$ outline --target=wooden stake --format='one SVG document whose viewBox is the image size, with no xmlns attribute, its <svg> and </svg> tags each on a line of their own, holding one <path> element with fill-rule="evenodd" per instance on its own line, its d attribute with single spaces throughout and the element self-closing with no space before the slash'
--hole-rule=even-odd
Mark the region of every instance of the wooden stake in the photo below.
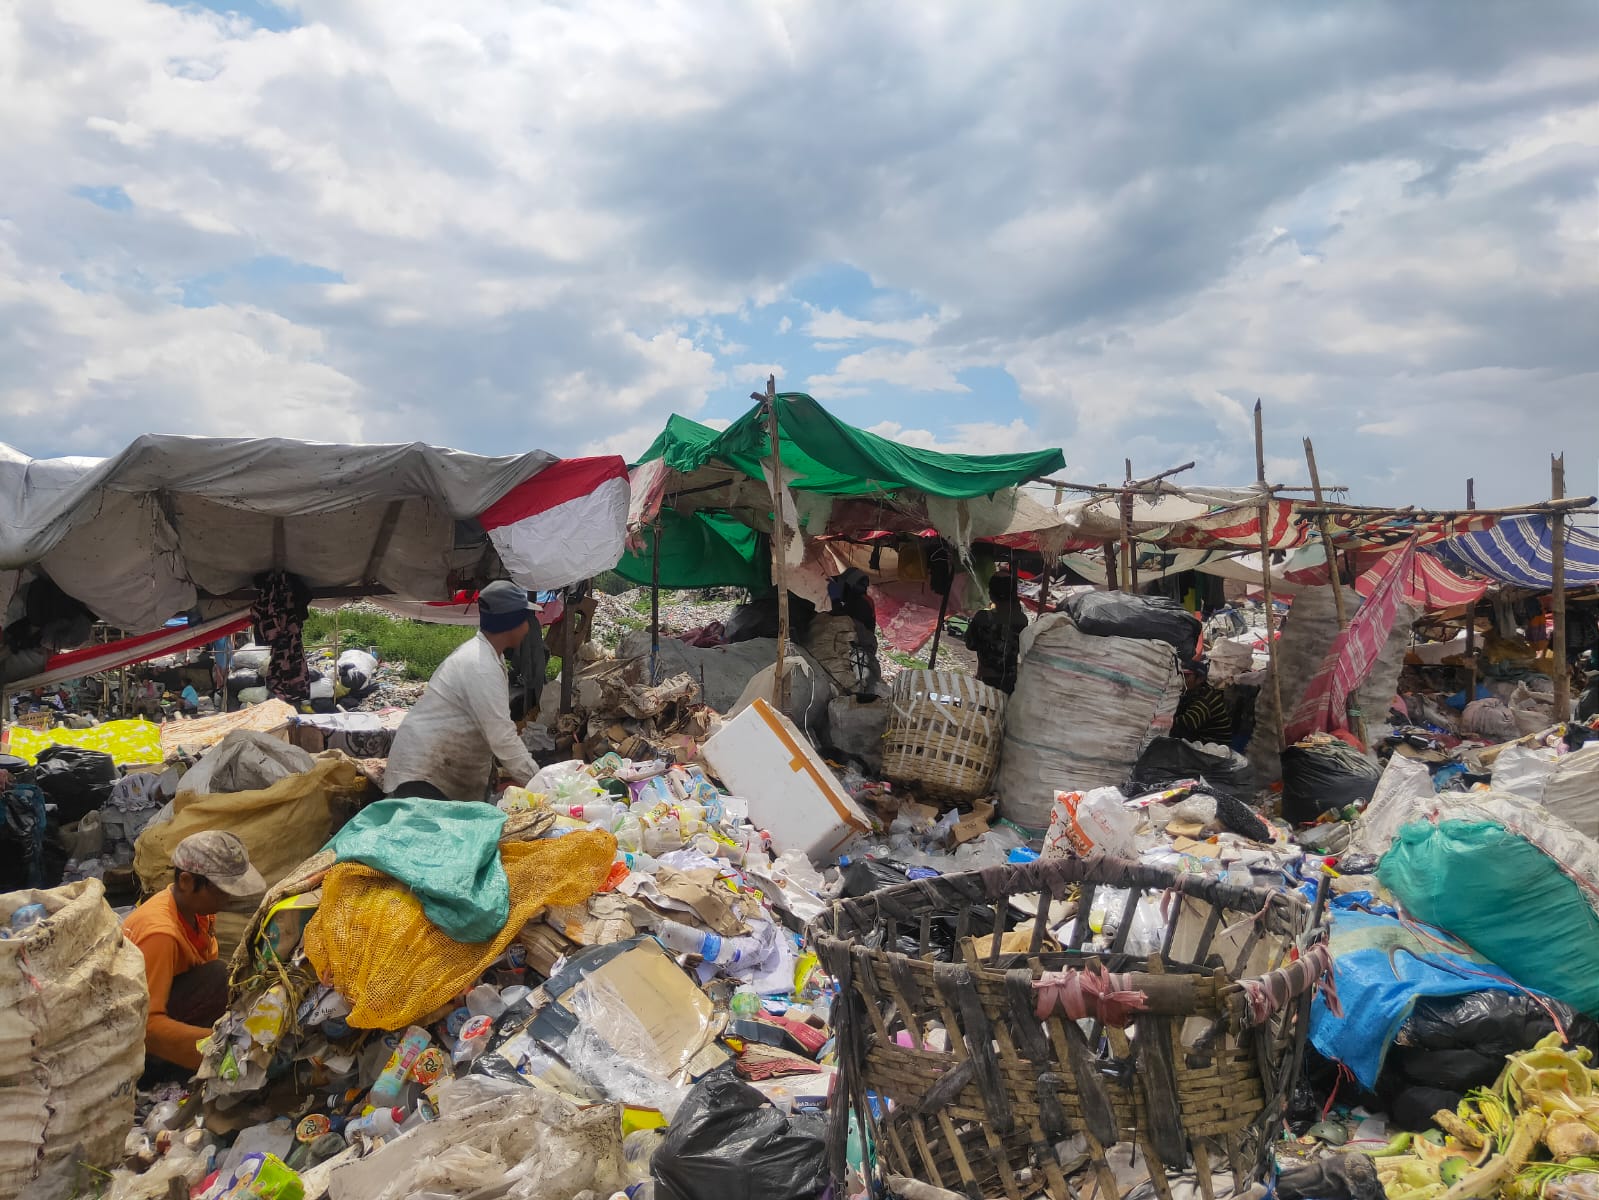
<svg viewBox="0 0 1599 1200">
<path fill-rule="evenodd" d="M 1131 522 L 1133 499 L 1131 490 L 1123 490 L 1119 502 L 1121 533 L 1121 586 L 1123 591 L 1135 591 L 1137 586 L 1136 573 L 1131 546 Z M 1124 460 L 1126 485 L 1129 489 L 1133 483 L 1130 459 Z"/>
<path fill-rule="evenodd" d="M 1467 682 L 1465 691 L 1467 704 L 1476 699 L 1477 679 L 1476 650 L 1476 623 L 1477 601 L 1474 599 L 1468 603 L 1466 611 L 1466 636 Z M 1474 478 L 1468 478 L 1466 485 L 1466 500 L 1468 511 L 1476 508 L 1474 485 Z"/>
<path fill-rule="evenodd" d="M 1262 583 L 1266 615 L 1266 640 L 1268 652 L 1268 677 L 1278 717 L 1275 735 L 1279 751 L 1285 746 L 1284 730 L 1287 716 L 1283 709 L 1275 639 L 1276 623 L 1273 605 L 1270 547 L 1270 532 L 1271 504 L 1269 495 L 1263 495 L 1260 508 L 1260 534 Z M 1263 488 L 1267 486 L 1264 456 L 1263 420 L 1261 403 L 1258 399 L 1254 411 L 1254 431 L 1257 466 L 1257 483 Z"/>
<path fill-rule="evenodd" d="M 1106 572 L 1106 590 L 1114 592 L 1119 590 L 1118 577 L 1117 542 L 1108 539 L 1103 542 L 1102 550 L 1105 562 Z"/>
<path fill-rule="evenodd" d="M 652 545 L 651 589 L 651 648 L 649 669 L 651 686 L 658 682 L 658 665 L 660 626 L 659 599 L 660 581 L 660 548 L 661 524 L 658 516 L 653 528 Z"/>
<path fill-rule="evenodd" d="M 1342 589 L 1342 580 L 1332 536 L 1330 518 L 1324 514 L 1317 518 L 1323 548 L 1329 571 L 1329 580 L 1333 590 L 1336 615 L 1340 632 L 1348 629 L 1349 619 Z M 1351 693 L 1347 700 L 1347 708 L 1352 730 L 1364 745 L 1367 740 L 1366 724 L 1355 694 Z M 1305 437 L 1303 441 L 1315 502 L 1320 506 L 1323 497 L 1311 438 Z"/>
<path fill-rule="evenodd" d="M 953 590 L 954 581 L 952 578 L 950 587 L 942 594 L 931 648 L 927 666 L 929 670 L 935 668 L 944 622 L 947 612 L 949 600 L 949 592 Z"/>
<path fill-rule="evenodd" d="M 574 706 L 575 682 L 575 660 L 577 648 L 576 623 L 577 618 L 575 607 L 584 585 L 580 583 L 566 589 L 564 610 L 560 623 L 562 627 L 560 709 L 561 714 L 571 713 Z"/>
<path fill-rule="evenodd" d="M 779 712 L 785 711 L 788 691 L 785 669 L 789 635 L 789 619 L 781 452 L 775 376 L 769 374 L 766 392 L 766 409 L 768 435 L 770 443 L 772 479 L 771 493 L 774 517 L 774 527 L 771 545 L 773 560 L 773 581 L 777 590 L 778 632 L 777 637 L 777 656 L 772 703 Z"/>
<path fill-rule="evenodd" d="M 1551 647 L 1554 658 L 1555 713 L 1558 721 L 1564 723 L 1570 719 L 1570 675 L 1566 657 L 1567 640 L 1565 582 L 1565 513 L 1556 511 L 1552 516 L 1551 538 L 1552 620 L 1553 624 Z M 1552 498 L 1555 503 L 1565 498 L 1564 458 L 1563 454 L 1551 456 Z"/>
</svg>

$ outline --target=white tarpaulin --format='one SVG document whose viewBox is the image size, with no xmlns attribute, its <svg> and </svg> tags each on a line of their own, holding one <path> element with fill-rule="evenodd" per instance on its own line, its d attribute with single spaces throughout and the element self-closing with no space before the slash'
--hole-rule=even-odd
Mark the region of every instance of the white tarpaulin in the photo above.
<svg viewBox="0 0 1599 1200">
<path fill-rule="evenodd" d="M 614 564 L 621 554 L 627 498 L 626 470 L 621 458 L 562 460 L 542 451 L 490 458 L 422 445 L 338 445 L 275 439 L 219 439 L 146 434 L 114 458 L 36 460 L 0 443 L 0 612 L 20 581 L 17 568 L 38 567 L 103 620 L 134 633 L 149 630 L 195 605 L 200 593 L 221 597 L 248 588 L 258 573 L 280 566 L 314 588 L 367 586 L 405 597 L 443 599 L 452 593 L 451 572 L 479 567 L 490 541 L 513 579 L 529 589 L 559 588 Z"/>
</svg>

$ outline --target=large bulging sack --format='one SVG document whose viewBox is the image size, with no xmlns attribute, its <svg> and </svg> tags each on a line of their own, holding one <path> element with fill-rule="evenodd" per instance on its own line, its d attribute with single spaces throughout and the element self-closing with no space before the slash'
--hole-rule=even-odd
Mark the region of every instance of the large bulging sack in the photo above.
<svg viewBox="0 0 1599 1200">
<path fill-rule="evenodd" d="M 1339 631 L 1334 595 L 1329 586 L 1306 587 L 1296 595 L 1275 649 L 1283 709 L 1293 714 Z M 1368 721 L 1376 721 L 1389 711 L 1410 641 L 1417 610 L 1402 602 L 1392 629 L 1370 673 L 1355 695 Z M 1267 787 L 1282 777 L 1276 738 L 1268 735 L 1281 727 L 1271 686 L 1262 687 L 1256 701 L 1256 735 L 1247 748 L 1258 786 Z M 1344 588 L 1347 613 L 1356 613 L 1362 600 L 1352 588 Z"/>
<path fill-rule="evenodd" d="M 1590 1015 L 1599 1014 L 1599 917 L 1572 879 L 1542 850 L 1497 823 L 1474 820 L 1445 820 L 1406 824 L 1379 865 L 1378 876 L 1414 918 L 1450 932 L 1523 985 L 1552 996 Z"/>
<path fill-rule="evenodd" d="M 0 1199 L 66 1200 L 91 1180 L 79 1176 L 116 1166 L 134 1116 L 135 1085 L 144 1066 L 144 1034 L 148 1005 L 143 956 L 122 937 L 120 922 L 105 901 L 102 883 L 91 879 L 54 889 L 18 891 L 0 895 L 0 925 L 9 925 L 13 913 L 26 904 L 44 904 L 47 919 L 21 935 L 0 941 Z"/>
<path fill-rule="evenodd" d="M 1094 635 L 1165 641 L 1173 647 L 1185 663 L 1194 659 L 1202 626 L 1200 620 L 1175 600 L 1160 596 L 1145 596 L 1121 592 L 1090 591 L 1076 594 L 1066 604 L 1066 610 L 1081 631 Z"/>
<path fill-rule="evenodd" d="M 1287 747 L 1281 753 L 1282 779 L 1282 815 L 1292 825 L 1313 824 L 1324 812 L 1341 810 L 1351 805 L 1363 805 L 1373 797 L 1383 772 L 1376 763 L 1342 741 Z"/>
<path fill-rule="evenodd" d="M 113 756 L 99 751 L 71 745 L 53 745 L 37 754 L 34 776 L 39 786 L 56 806 L 58 819 L 63 823 L 71 823 L 103 805 L 109 797 L 119 777 Z"/>
<path fill-rule="evenodd" d="M 1081 632 L 1066 614 L 1050 614 L 1033 624 L 1024 635 L 1016 689 L 1006 707 L 1004 739 L 997 780 L 1002 815 L 1024 828 L 1042 830 L 1048 826 L 1055 793 L 1121 786 L 1127 779 L 1144 746 L 1154 737 L 1168 733 L 1182 687 L 1177 652 L 1165 641 L 1097 636 Z"/>
</svg>

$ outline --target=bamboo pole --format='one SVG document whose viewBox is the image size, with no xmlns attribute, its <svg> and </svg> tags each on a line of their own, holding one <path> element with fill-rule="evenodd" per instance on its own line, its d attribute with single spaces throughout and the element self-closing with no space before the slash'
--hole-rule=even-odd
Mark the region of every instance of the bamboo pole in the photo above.
<svg viewBox="0 0 1599 1200">
<path fill-rule="evenodd" d="M 1333 591 L 1336 615 L 1340 632 L 1347 630 L 1349 622 L 1342 578 L 1333 541 L 1329 517 L 1324 514 L 1318 517 L 1319 532 L 1329 571 L 1329 581 Z M 1362 743 L 1367 744 L 1366 724 L 1355 691 L 1346 698 L 1347 714 L 1351 728 Z M 1303 443 L 1315 499 L 1319 506 L 1322 500 L 1318 471 L 1311 438 L 1305 437 Z"/>
<path fill-rule="evenodd" d="M 1566 657 L 1567 640 L 1565 582 L 1565 514 L 1558 511 L 1553 514 L 1551 534 L 1552 630 L 1551 647 L 1554 659 L 1555 712 L 1559 721 L 1565 723 L 1571 716 L 1570 696 L 1570 675 Z M 1552 500 L 1558 504 L 1565 497 L 1564 456 L 1551 454 Z"/>
<path fill-rule="evenodd" d="M 1280 751 L 1285 746 L 1284 731 L 1287 715 L 1283 710 L 1275 634 L 1276 628 L 1272 587 L 1269 526 L 1271 513 L 1270 497 L 1263 495 L 1260 507 L 1261 572 L 1266 616 L 1266 639 L 1268 654 L 1268 675 L 1277 715 L 1276 743 Z M 1254 432 L 1257 469 L 1257 483 L 1263 488 L 1267 487 L 1265 464 L 1262 405 L 1258 398 L 1254 411 Z"/>
<path fill-rule="evenodd" d="M 1121 591 L 1131 591 L 1136 589 L 1136 579 L 1132 569 L 1131 536 L 1130 527 L 1133 501 L 1131 491 L 1124 490 L 1119 498 L 1120 532 L 1120 569 Z M 1130 488 L 1133 484 L 1131 463 L 1129 459 L 1125 459 L 1125 487 Z"/>
<path fill-rule="evenodd" d="M 562 628 L 560 710 L 562 714 L 570 713 L 574 708 L 576 640 L 576 617 L 575 606 L 582 589 L 582 582 L 566 589 L 564 611 L 561 620 Z"/>
<path fill-rule="evenodd" d="M 661 523 L 658 516 L 653 528 L 652 544 L 651 589 L 651 649 L 649 666 L 650 682 L 652 686 L 659 681 L 658 674 L 658 665 L 660 630 L 659 594 L 660 588 L 660 547 Z"/>
<path fill-rule="evenodd" d="M 772 698 L 773 706 L 779 711 L 786 711 L 787 683 L 785 670 L 789 635 L 789 616 L 780 435 L 775 377 L 769 374 L 765 398 L 768 435 L 770 443 L 772 479 L 771 494 L 774 516 L 774 526 L 771 546 L 773 559 L 773 581 L 777 590 L 778 627 L 776 665 Z"/>
<path fill-rule="evenodd" d="M 1599 497 L 1591 496 L 1564 498 L 1524 506 L 1493 509 L 1429 509 L 1410 506 L 1395 508 L 1323 504 L 1300 506 L 1298 510 L 1302 515 L 1317 516 L 1324 514 L 1331 516 L 1347 515 L 1372 517 L 1453 518 L 1472 516 L 1488 516 L 1501 517 L 1548 514 L 1558 512 L 1570 514 L 1595 503 Z"/>
<path fill-rule="evenodd" d="M 927 666 L 929 670 L 935 668 L 944 622 L 947 612 L 949 600 L 949 594 L 953 589 L 954 580 L 951 580 L 951 586 L 942 594 Z"/>
<path fill-rule="evenodd" d="M 1467 682 L 1465 692 L 1467 704 L 1475 700 L 1477 687 L 1476 640 L 1476 624 L 1477 599 L 1467 603 L 1466 614 L 1466 638 Z M 1468 510 L 1476 510 L 1474 482 L 1474 478 L 1468 478 L 1466 485 L 1466 501 Z"/>
</svg>

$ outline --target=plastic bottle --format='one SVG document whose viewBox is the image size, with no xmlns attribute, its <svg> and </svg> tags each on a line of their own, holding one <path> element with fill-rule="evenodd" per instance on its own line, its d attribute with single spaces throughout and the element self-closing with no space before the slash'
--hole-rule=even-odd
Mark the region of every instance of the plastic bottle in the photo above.
<svg viewBox="0 0 1599 1200">
<path fill-rule="evenodd" d="M 641 850 L 631 851 L 619 849 L 616 860 L 625 864 L 631 872 L 653 875 L 661 865 L 657 859 Z"/>
<path fill-rule="evenodd" d="M 576 819 L 591 823 L 598 823 L 607 829 L 627 811 L 626 806 L 607 800 L 593 799 L 580 804 L 565 806 L 557 810 Z"/>
<path fill-rule="evenodd" d="M 636 1129 L 624 1138 L 622 1148 L 624 1170 L 630 1183 L 641 1183 L 651 1179 L 651 1158 L 664 1139 L 666 1133 L 662 1128 Z"/>
<path fill-rule="evenodd" d="M 431 1044 L 431 1038 L 426 1030 L 417 1026 L 410 1026 L 369 1092 L 368 1103 L 375 1108 L 391 1107 L 401 1094 L 408 1076 L 419 1055 Z"/>
<path fill-rule="evenodd" d="M 466 1006 L 474 1017 L 488 1016 L 491 1020 L 503 1014 L 507 1006 L 498 989 L 489 984 L 479 984 L 468 992 L 466 998 Z M 464 1027 L 461 1036 L 466 1036 Z"/>
<path fill-rule="evenodd" d="M 644 847 L 644 828 L 640 816 L 626 810 L 616 823 L 613 833 L 621 850 L 633 853 L 641 852 Z"/>
<path fill-rule="evenodd" d="M 709 962 L 715 962 L 721 948 L 723 939 L 713 932 L 703 931 L 669 920 L 663 920 L 656 932 L 656 937 L 667 948 L 677 953 L 698 955 Z"/>
<path fill-rule="evenodd" d="M 741 985 L 734 993 L 729 1003 L 730 1010 L 734 1017 L 747 1019 L 752 1018 L 761 1011 L 762 1005 L 760 996 L 751 985 Z"/>
<path fill-rule="evenodd" d="M 350 1122 L 346 1128 L 344 1135 L 347 1141 L 359 1139 L 368 1142 L 378 1138 L 391 1138 L 399 1132 L 406 1118 L 406 1110 L 396 1107 L 377 1107 L 370 1113 Z"/>
<path fill-rule="evenodd" d="M 12 915 L 10 919 L 10 929 L 13 934 L 22 933 L 43 921 L 47 915 L 45 907 L 42 903 L 31 903 L 19 907 Z"/>
</svg>

